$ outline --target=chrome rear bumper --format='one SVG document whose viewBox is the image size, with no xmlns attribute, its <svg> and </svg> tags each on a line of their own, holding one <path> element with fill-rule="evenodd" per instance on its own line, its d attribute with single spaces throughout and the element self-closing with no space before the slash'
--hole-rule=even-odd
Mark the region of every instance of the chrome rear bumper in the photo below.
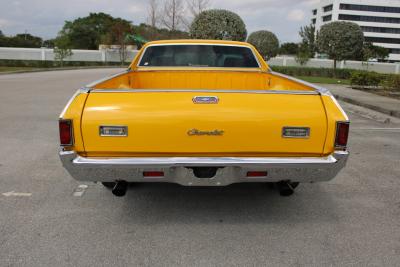
<svg viewBox="0 0 400 267">
<path fill-rule="evenodd" d="M 337 174 L 345 165 L 349 154 L 347 151 L 338 151 L 326 157 L 269 157 L 265 158 L 253 157 L 166 157 L 144 158 L 137 157 L 121 158 L 87 158 L 79 156 L 73 151 L 60 151 L 59 154 L 63 165 L 76 180 L 83 181 L 99 181 L 103 182 L 120 180 L 124 180 L 130 182 L 167 182 L 176 183 L 189 186 L 222 186 L 234 183 L 247 182 L 276 182 L 284 180 L 289 180 L 295 182 L 309 182 L 328 181 L 334 178 Z M 219 168 L 216 174 L 213 178 L 197 178 L 190 167 L 217 167 Z M 251 178 L 247 177 L 247 171 L 267 171 L 268 175 L 263 177 Z M 143 171 L 160 171 L 164 172 L 164 177 L 143 177 Z"/>
</svg>

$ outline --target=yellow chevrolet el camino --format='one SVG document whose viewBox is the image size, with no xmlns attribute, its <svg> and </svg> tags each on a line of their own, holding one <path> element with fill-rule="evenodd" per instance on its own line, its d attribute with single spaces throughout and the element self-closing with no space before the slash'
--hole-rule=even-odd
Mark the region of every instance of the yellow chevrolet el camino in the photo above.
<svg viewBox="0 0 400 267">
<path fill-rule="evenodd" d="M 78 90 L 61 113 L 59 121 L 61 148 L 59 154 L 64 167 L 76 180 L 101 182 L 107 187 L 113 188 L 114 195 L 121 196 L 126 193 L 128 182 L 170 182 L 188 186 L 225 186 L 233 183 L 250 182 L 274 182 L 282 195 L 290 195 L 299 183 L 325 181 L 332 180 L 345 165 L 348 157 L 346 148 L 349 129 L 349 118 L 328 90 L 272 71 L 254 47 L 247 43 L 226 41 L 195 40 L 149 42 L 143 47 L 125 72 L 88 85 Z"/>
</svg>

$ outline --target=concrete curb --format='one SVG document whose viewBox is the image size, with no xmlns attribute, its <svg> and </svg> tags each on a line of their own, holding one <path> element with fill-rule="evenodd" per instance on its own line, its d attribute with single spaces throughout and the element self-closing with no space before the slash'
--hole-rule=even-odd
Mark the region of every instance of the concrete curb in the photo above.
<svg viewBox="0 0 400 267">
<path fill-rule="evenodd" d="M 127 65 L 126 67 L 116 66 L 86 66 L 88 67 L 83 66 L 81 67 L 76 67 L 56 68 L 44 68 L 32 70 L 11 71 L 7 72 L 0 72 L 0 76 L 1 75 L 18 74 L 29 73 L 41 72 L 56 71 L 73 70 L 86 69 L 97 69 L 116 68 L 127 68 Z"/>
<path fill-rule="evenodd" d="M 363 107 L 386 114 L 393 117 L 400 118 L 400 112 L 392 110 L 391 110 L 377 106 L 366 103 L 364 103 L 353 98 L 346 97 L 340 96 L 337 94 L 332 94 L 334 95 L 336 99 L 341 100 L 348 103 Z"/>
</svg>

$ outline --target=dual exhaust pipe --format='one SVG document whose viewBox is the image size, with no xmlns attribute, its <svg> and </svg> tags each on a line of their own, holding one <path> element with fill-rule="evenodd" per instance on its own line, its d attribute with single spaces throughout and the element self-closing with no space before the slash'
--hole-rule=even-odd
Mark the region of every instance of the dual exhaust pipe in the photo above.
<svg viewBox="0 0 400 267">
<path fill-rule="evenodd" d="M 112 190 L 113 195 L 118 196 L 116 197 L 121 197 L 125 196 L 126 193 L 128 188 L 128 182 L 124 181 L 120 180 L 122 181 L 117 181 L 114 186 Z"/>
<path fill-rule="evenodd" d="M 295 187 L 297 187 L 298 183 L 293 183 L 289 181 L 281 181 L 275 184 L 281 196 L 291 196 L 294 192 Z M 128 182 L 126 181 L 120 180 L 122 181 L 117 181 L 112 189 L 113 196 L 114 195 L 118 197 L 122 197 L 125 196 L 128 188 Z"/>
</svg>

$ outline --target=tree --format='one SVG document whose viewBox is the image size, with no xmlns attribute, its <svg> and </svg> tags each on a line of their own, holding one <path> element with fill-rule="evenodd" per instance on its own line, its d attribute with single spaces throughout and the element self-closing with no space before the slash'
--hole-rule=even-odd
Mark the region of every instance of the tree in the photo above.
<svg viewBox="0 0 400 267">
<path fill-rule="evenodd" d="M 18 47 L 35 48 L 39 48 L 41 47 L 43 42 L 42 38 L 35 36 L 32 35 L 28 33 L 21 33 L 23 34 L 18 34 L 14 36 L 9 37 L 2 35 L 0 35 L 0 46 L 9 47 Z"/>
<path fill-rule="evenodd" d="M 295 43 L 286 43 L 282 44 L 279 50 L 279 54 L 284 55 L 296 55 L 298 53 L 299 49 L 299 44 Z"/>
<path fill-rule="evenodd" d="M 198 16 L 201 12 L 205 11 L 210 5 L 210 0 L 187 0 L 187 5 L 189 10 L 193 17 L 194 17 Z"/>
<path fill-rule="evenodd" d="M 112 42 L 119 45 L 119 52 L 121 65 L 123 65 L 127 57 L 126 48 L 127 39 L 126 36 L 132 32 L 132 28 L 130 24 L 126 24 L 122 19 L 118 19 L 113 25 L 111 29 L 111 36 Z"/>
<path fill-rule="evenodd" d="M 389 49 L 382 47 L 373 45 L 371 42 L 365 42 L 363 45 L 362 54 L 360 58 L 363 61 L 367 62 L 367 65 L 370 59 L 376 59 L 379 61 L 386 61 L 388 57 L 390 52 Z"/>
<path fill-rule="evenodd" d="M 99 45 L 100 45 L 102 40 L 107 39 L 103 36 L 105 36 L 113 38 L 111 28 L 116 23 L 123 23 L 126 25 L 132 25 L 129 21 L 118 18 L 115 18 L 107 14 L 103 13 L 90 13 L 89 16 L 81 18 L 76 19 L 73 21 L 66 21 L 64 26 L 60 33 L 62 35 L 66 35 L 72 47 L 78 49 L 98 49 Z"/>
<path fill-rule="evenodd" d="M 151 27 L 156 28 L 159 22 L 159 4 L 158 0 L 149 0 L 148 15 L 148 22 Z"/>
<path fill-rule="evenodd" d="M 390 50 L 386 48 L 378 46 L 373 46 L 373 47 L 375 51 L 376 58 L 380 61 L 386 61 L 389 56 L 390 52 Z"/>
<path fill-rule="evenodd" d="M 60 35 L 54 40 L 55 46 L 53 50 L 55 56 L 55 60 L 60 63 L 61 68 L 64 64 L 64 60 L 68 57 L 72 56 L 71 44 L 70 41 L 66 35 Z"/>
<path fill-rule="evenodd" d="M 256 47 L 260 54 L 268 60 L 273 57 L 274 57 L 278 54 L 279 48 L 279 43 L 278 39 L 274 33 L 268 31 L 262 30 L 251 33 L 247 41 L 248 42 Z"/>
<path fill-rule="evenodd" d="M 177 30 L 173 31 L 166 29 L 165 28 L 161 29 L 142 23 L 142 24 L 133 26 L 133 31 L 135 34 L 140 36 L 145 39 L 150 41 L 153 40 L 178 39 L 188 39 L 190 35 L 186 32 Z"/>
<path fill-rule="evenodd" d="M 350 22 L 337 21 L 335 22 L 329 23 L 322 26 L 320 30 L 317 42 L 319 52 L 326 53 L 329 57 L 329 58 L 334 60 L 334 68 L 336 71 L 337 60 L 347 60 L 357 58 L 362 52 L 363 44 L 364 40 L 363 33 L 361 29 L 357 24 Z"/>
<path fill-rule="evenodd" d="M 4 35 L 2 31 L 0 29 L 0 47 L 7 47 L 8 45 L 8 38 Z"/>
<path fill-rule="evenodd" d="M 190 36 L 195 39 L 213 39 L 226 40 L 243 41 L 246 39 L 247 33 L 246 27 L 243 21 L 240 16 L 230 11 L 224 10 L 219 10 L 216 9 L 212 10 L 207 10 L 202 12 L 195 18 L 190 27 Z"/>
<path fill-rule="evenodd" d="M 186 0 L 186 4 L 188 13 L 183 20 L 184 26 L 185 24 L 185 29 L 190 30 L 190 27 L 193 21 L 199 14 L 207 9 L 210 5 L 210 0 Z"/>
<path fill-rule="evenodd" d="M 43 47 L 52 48 L 56 47 L 55 46 L 55 43 L 56 39 L 55 38 L 53 39 L 44 40 L 43 43 Z"/>
<path fill-rule="evenodd" d="M 298 51 L 295 58 L 295 61 L 301 65 L 305 65 L 309 60 L 312 56 L 312 55 L 310 52 L 309 46 L 303 43 L 302 43 L 298 49 Z"/>
<path fill-rule="evenodd" d="M 302 41 L 303 49 L 307 49 L 309 53 L 309 55 L 313 56 L 317 51 L 316 40 L 316 33 L 315 26 L 312 24 L 308 25 L 310 26 L 305 26 L 300 28 L 300 30 L 299 34 L 302 39 Z"/>
<path fill-rule="evenodd" d="M 174 31 L 178 30 L 183 22 L 184 12 L 184 6 L 182 0 L 166 0 L 164 4 L 163 16 L 161 20 L 164 26 L 168 28 L 169 30 Z"/>
</svg>

